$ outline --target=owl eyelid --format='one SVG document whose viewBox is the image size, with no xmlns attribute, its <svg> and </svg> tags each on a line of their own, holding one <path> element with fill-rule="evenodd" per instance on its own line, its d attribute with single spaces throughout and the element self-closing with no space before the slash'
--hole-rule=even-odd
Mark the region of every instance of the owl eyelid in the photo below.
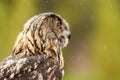
<svg viewBox="0 0 120 80">
<path fill-rule="evenodd" d="M 61 29 L 61 23 L 59 22 L 57 22 L 57 28 L 60 29 Z"/>
</svg>

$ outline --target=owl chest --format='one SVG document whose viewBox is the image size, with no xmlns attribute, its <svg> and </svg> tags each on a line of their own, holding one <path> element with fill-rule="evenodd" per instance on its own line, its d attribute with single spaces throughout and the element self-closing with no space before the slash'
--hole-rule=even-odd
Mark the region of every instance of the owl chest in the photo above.
<svg viewBox="0 0 120 80">
<path fill-rule="evenodd" d="M 63 70 L 63 67 L 60 67 L 64 65 L 57 62 L 54 62 L 54 61 L 50 61 L 50 59 L 49 60 L 44 62 L 43 64 L 40 65 L 40 67 L 38 68 L 38 72 L 40 70 L 41 73 L 42 74 L 43 80 L 62 80 L 62 78 L 64 74 L 64 70 Z M 39 69 L 40 68 L 40 69 Z"/>
</svg>

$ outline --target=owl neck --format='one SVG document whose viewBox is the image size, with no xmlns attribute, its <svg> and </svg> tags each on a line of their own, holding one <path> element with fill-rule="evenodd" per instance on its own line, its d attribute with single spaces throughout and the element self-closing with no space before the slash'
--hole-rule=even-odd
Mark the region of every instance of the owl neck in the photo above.
<svg viewBox="0 0 120 80">
<path fill-rule="evenodd" d="M 22 56 L 27 55 L 25 56 L 39 55 L 43 54 L 47 57 L 46 58 L 52 57 L 50 58 L 53 58 L 57 60 L 59 59 L 59 55 L 60 57 L 62 53 L 62 49 L 59 45 L 59 41 L 58 43 L 57 39 L 54 40 L 46 38 L 45 40 L 42 38 L 43 39 L 39 38 L 33 38 L 29 36 L 25 35 L 24 37 L 20 35 L 19 35 L 16 42 L 13 50 L 12 53 L 15 57 L 16 55 L 20 56 L 18 55 Z"/>
<path fill-rule="evenodd" d="M 59 68 L 62 69 L 63 69 L 64 65 L 64 60 L 62 54 L 62 47 L 58 44 L 60 44 L 58 40 L 57 41 L 57 37 L 56 39 L 44 38 L 43 37 L 41 38 L 38 36 L 32 37 L 34 36 L 30 36 L 29 31 L 27 34 L 23 36 L 24 33 L 20 33 L 20 35 L 18 37 L 12 52 L 13 57 L 14 56 L 31 56 L 40 55 L 40 57 L 42 57 L 41 61 L 46 61 L 44 60 L 50 59 L 54 60 L 55 64 L 57 63 L 59 64 Z"/>
</svg>

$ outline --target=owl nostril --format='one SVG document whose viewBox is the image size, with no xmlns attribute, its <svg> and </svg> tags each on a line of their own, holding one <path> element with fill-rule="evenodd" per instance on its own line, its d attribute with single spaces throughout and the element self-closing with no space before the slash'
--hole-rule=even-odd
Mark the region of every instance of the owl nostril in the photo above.
<svg viewBox="0 0 120 80">
<path fill-rule="evenodd" d="M 68 39 L 70 40 L 71 39 L 71 35 L 68 35 Z"/>
</svg>

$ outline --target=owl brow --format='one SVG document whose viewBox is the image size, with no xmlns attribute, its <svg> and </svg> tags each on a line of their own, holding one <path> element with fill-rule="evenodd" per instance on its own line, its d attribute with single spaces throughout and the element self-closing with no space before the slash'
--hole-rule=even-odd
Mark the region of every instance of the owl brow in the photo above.
<svg viewBox="0 0 120 80">
<path fill-rule="evenodd" d="M 58 21 L 60 22 L 61 25 L 62 23 L 62 19 L 60 17 L 56 16 Z"/>
<path fill-rule="evenodd" d="M 47 25 L 51 25 L 50 21 L 52 21 L 53 24 L 54 22 L 54 20 L 56 16 L 54 15 L 50 15 L 48 16 L 43 20 L 46 20 L 49 24 Z"/>
</svg>

